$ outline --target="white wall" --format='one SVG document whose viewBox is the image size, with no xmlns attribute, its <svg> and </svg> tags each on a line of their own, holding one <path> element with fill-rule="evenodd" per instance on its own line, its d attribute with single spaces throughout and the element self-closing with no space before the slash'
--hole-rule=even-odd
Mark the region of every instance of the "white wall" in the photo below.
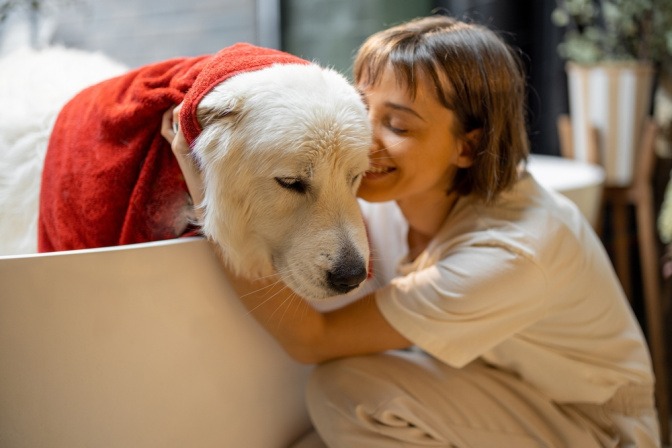
<svg viewBox="0 0 672 448">
<path fill-rule="evenodd" d="M 45 10 L 40 16 L 40 25 L 44 40 L 78 48 L 101 51 L 131 67 L 177 56 L 190 56 L 214 52 L 233 43 L 242 41 L 273 47 L 279 46 L 277 7 L 279 0 L 45 0 Z M 20 21 L 20 15 L 27 24 L 25 11 L 16 11 L 3 27 L 14 26 Z"/>
</svg>

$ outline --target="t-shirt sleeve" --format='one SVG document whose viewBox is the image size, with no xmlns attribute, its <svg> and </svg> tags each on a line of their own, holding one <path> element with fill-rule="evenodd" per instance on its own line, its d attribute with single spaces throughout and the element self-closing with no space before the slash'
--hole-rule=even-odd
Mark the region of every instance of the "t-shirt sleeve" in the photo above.
<svg viewBox="0 0 672 448">
<path fill-rule="evenodd" d="M 504 246 L 486 244 L 467 246 L 453 250 L 438 262 L 424 269 L 397 278 L 376 293 L 377 304 L 381 312 L 393 327 L 420 348 L 451 366 L 462 367 L 509 337 L 543 317 L 546 312 L 545 292 L 547 283 L 544 273 L 537 263 L 528 256 Z"/>
</svg>

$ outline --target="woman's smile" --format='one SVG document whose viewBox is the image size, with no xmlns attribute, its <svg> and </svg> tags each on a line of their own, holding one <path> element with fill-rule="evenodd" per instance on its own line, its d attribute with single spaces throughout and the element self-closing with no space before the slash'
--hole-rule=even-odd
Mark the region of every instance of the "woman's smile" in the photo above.
<svg viewBox="0 0 672 448">
<path fill-rule="evenodd" d="M 382 178 L 396 170 L 396 168 L 379 164 L 372 160 L 370 166 L 363 177 L 368 181 L 370 181 Z"/>
</svg>

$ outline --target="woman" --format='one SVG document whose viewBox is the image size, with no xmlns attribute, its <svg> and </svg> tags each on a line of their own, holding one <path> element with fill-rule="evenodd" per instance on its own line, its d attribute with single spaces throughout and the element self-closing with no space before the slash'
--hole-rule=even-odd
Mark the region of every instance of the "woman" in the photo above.
<svg viewBox="0 0 672 448">
<path fill-rule="evenodd" d="M 331 312 L 318 312 L 280 285 L 233 279 L 245 305 L 289 353 L 299 361 L 317 364 L 307 391 L 308 409 L 317 432 L 302 445 L 338 447 L 447 446 L 474 447 L 547 447 L 658 446 L 659 438 L 653 395 L 653 376 L 646 344 L 601 243 L 575 206 L 543 188 L 523 169 L 528 150 L 524 112 L 525 84 L 519 60 L 500 38 L 484 27 L 437 15 L 412 21 L 372 35 L 360 48 L 354 64 L 355 81 L 369 110 L 374 137 L 370 168 L 358 190 L 371 234 L 379 288 L 360 299 Z M 188 149 L 179 135 L 172 143 L 197 204 L 201 182 L 187 155 Z M 399 262 L 395 244 L 400 238 L 405 256 Z M 397 260 L 395 277 L 387 283 L 386 274 Z M 163 133 L 172 140 L 168 117 Z M 400 213 L 404 220 L 390 219 Z"/>
</svg>

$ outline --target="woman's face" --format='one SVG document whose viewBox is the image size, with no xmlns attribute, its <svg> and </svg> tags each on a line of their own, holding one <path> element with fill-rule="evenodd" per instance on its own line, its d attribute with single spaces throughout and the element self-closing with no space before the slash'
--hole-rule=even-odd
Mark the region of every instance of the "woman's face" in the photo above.
<svg viewBox="0 0 672 448">
<path fill-rule="evenodd" d="M 366 201 L 377 202 L 392 200 L 400 201 L 418 199 L 434 194 L 446 195 L 452 183 L 457 167 L 468 167 L 471 163 L 471 158 L 465 155 L 467 146 L 453 134 L 455 116 L 453 112 L 443 107 L 433 93 L 433 86 L 423 76 L 419 76 L 418 89 L 413 99 L 406 86 L 397 82 L 393 69 L 387 68 L 377 84 L 372 86 L 359 85 L 360 90 L 368 108 L 373 131 L 373 144 L 370 154 L 371 167 L 364 177 L 357 194 Z"/>
</svg>

